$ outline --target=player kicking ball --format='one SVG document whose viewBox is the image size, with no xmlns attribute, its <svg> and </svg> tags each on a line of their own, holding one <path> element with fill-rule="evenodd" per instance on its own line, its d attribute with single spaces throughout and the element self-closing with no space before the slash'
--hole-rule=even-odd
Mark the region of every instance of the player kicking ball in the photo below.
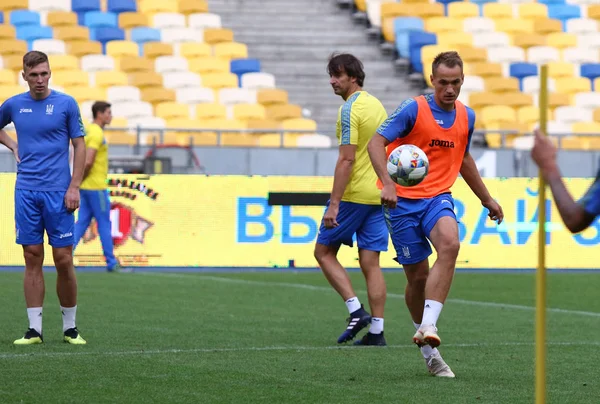
<svg viewBox="0 0 600 404">
<path fill-rule="evenodd" d="M 454 210 L 454 202 L 450 190 L 460 173 L 467 184 L 489 211 L 489 217 L 499 223 L 504 219 L 501 207 L 490 195 L 480 176 L 474 160 L 469 153 L 469 145 L 475 122 L 475 112 L 457 100 L 464 79 L 462 61 L 457 52 L 443 52 L 433 60 L 431 81 L 435 90 L 433 94 L 405 100 L 380 128 L 370 142 L 368 149 L 373 166 L 378 176 L 384 213 L 397 256 L 396 260 L 402 265 L 407 278 L 405 297 L 416 331 L 412 341 L 419 346 L 430 373 L 439 377 L 455 377 L 454 373 L 442 358 L 437 348 L 442 343 L 436 325 L 451 286 L 460 245 L 457 219 Z M 412 144 L 424 151 L 429 161 L 429 173 L 421 183 L 411 187 L 401 187 L 393 181 L 387 170 L 387 157 L 394 149 L 405 144 Z M 433 244 L 437 254 L 437 259 L 430 270 L 428 257 L 432 252 L 429 241 Z"/>
<path fill-rule="evenodd" d="M 338 343 L 350 342 L 359 332 L 370 324 L 370 328 L 363 338 L 356 341 L 355 345 L 386 345 L 383 331 L 386 284 L 379 264 L 380 252 L 388 249 L 389 238 L 381 207 L 379 191 L 376 185 L 377 178 L 368 156 L 367 145 L 376 130 L 387 118 L 387 113 L 379 100 L 362 89 L 365 76 L 362 64 L 354 55 L 342 54 L 330 58 L 328 69 L 331 84 L 335 93 L 343 98 L 345 102 L 338 111 L 337 136 L 339 143 L 339 154 L 335 169 L 332 192 L 320 227 L 314 252 L 315 258 L 328 281 L 343 299 L 350 314 L 346 330 L 338 337 Z M 369 303 L 372 315 L 366 311 L 356 295 L 349 276 L 336 257 L 341 244 L 352 246 L 354 233 L 357 239 L 360 266 L 366 280 Z"/>
</svg>

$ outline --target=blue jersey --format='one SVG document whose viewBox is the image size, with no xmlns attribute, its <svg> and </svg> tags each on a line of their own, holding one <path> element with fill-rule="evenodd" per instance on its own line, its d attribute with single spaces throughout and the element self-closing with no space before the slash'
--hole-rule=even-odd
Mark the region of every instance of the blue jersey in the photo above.
<svg viewBox="0 0 600 404">
<path fill-rule="evenodd" d="M 600 169 L 595 180 L 583 197 L 581 198 L 579 202 L 584 208 L 586 212 L 594 217 L 600 216 Z"/>
<path fill-rule="evenodd" d="M 418 106 L 415 98 L 409 98 L 402 103 L 379 128 L 377 132 L 391 142 L 408 135 L 411 131 L 417 119 Z M 433 94 L 429 94 L 425 96 L 436 121 L 440 127 L 447 129 L 451 127 L 454 123 L 456 115 L 456 109 L 449 111 L 445 111 L 438 106 L 434 99 Z M 467 110 L 469 131 L 466 150 L 468 153 L 475 122 L 475 112 L 470 108 L 465 106 Z"/>
<path fill-rule="evenodd" d="M 0 106 L 0 129 L 13 122 L 16 129 L 20 162 L 17 168 L 17 179 L 15 187 L 19 189 L 41 191 L 66 191 L 71 181 L 71 176 L 69 162 L 69 147 L 70 139 L 85 135 L 78 105 L 71 96 L 52 90 L 50 94 L 46 99 L 40 100 L 33 99 L 29 92 L 19 94 L 8 99 Z"/>
</svg>

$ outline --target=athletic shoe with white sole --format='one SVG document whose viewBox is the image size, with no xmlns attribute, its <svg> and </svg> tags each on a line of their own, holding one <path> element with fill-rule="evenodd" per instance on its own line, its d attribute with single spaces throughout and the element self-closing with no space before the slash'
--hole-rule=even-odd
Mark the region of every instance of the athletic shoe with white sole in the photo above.
<svg viewBox="0 0 600 404">
<path fill-rule="evenodd" d="M 441 377 L 454 378 L 455 375 L 450 368 L 445 362 L 439 353 L 440 352 L 434 352 L 430 357 L 425 360 L 429 373 L 437 377 Z"/>
<path fill-rule="evenodd" d="M 433 348 L 437 347 L 441 344 L 441 340 L 437 332 L 437 328 L 432 325 L 422 325 L 416 332 L 413 337 L 413 342 L 420 347 L 425 345 L 429 345 Z"/>
</svg>

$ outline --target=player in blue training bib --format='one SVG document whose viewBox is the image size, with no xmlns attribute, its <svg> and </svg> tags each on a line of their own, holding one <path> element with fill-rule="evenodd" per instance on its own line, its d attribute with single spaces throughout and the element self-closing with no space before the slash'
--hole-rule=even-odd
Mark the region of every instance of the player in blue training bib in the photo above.
<svg viewBox="0 0 600 404">
<path fill-rule="evenodd" d="M 63 340 L 72 344 L 86 344 L 75 326 L 77 291 L 77 285 L 73 262 L 72 251 L 74 239 L 74 212 L 79 206 L 79 189 L 82 181 L 85 161 L 85 147 L 83 125 L 77 103 L 71 96 L 49 89 L 48 84 L 51 74 L 47 55 L 38 51 L 32 51 L 23 56 L 23 78 L 28 84 L 30 91 L 8 98 L 0 107 L 0 129 L 13 122 L 17 135 L 17 145 L 4 130 L 0 130 L 0 141 L 13 150 L 18 150 L 17 180 L 15 186 L 15 210 L 16 242 L 23 246 L 25 262 L 25 277 L 24 284 L 27 309 L 30 325 L 24 337 L 15 341 L 18 346 L 42 343 L 42 309 L 44 297 L 44 285 L 42 268 L 44 256 L 44 232 L 48 235 L 57 272 L 57 290 L 63 316 Z M 69 164 L 69 145 L 71 141 L 74 149 L 73 175 L 71 176 Z"/>
</svg>

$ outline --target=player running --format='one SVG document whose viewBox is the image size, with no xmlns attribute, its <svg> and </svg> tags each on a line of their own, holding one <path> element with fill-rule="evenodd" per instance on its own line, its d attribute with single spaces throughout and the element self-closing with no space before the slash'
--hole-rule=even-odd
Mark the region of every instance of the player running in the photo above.
<svg viewBox="0 0 600 404">
<path fill-rule="evenodd" d="M 405 100 L 377 131 L 367 147 L 374 168 L 378 176 L 384 213 L 397 256 L 396 260 L 403 266 L 407 279 L 405 299 L 416 330 L 412 340 L 420 347 L 430 373 L 444 377 L 454 377 L 454 373 L 443 360 L 437 349 L 441 342 L 436 325 L 451 286 L 460 244 L 453 199 L 450 190 L 460 173 L 465 181 L 489 211 L 489 217 L 499 223 L 504 219 L 502 209 L 490 195 L 480 176 L 474 160 L 469 153 L 469 145 L 475 122 L 475 112 L 457 100 L 464 79 L 462 61 L 457 52 L 443 52 L 434 59 L 431 79 L 435 93 Z M 429 173 L 421 183 L 413 187 L 402 187 L 393 182 L 386 169 L 386 158 L 394 149 L 403 144 L 412 144 L 421 148 L 427 155 L 430 163 Z M 434 245 L 438 258 L 430 270 L 428 257 L 432 252 L 429 241 Z"/>
</svg>

